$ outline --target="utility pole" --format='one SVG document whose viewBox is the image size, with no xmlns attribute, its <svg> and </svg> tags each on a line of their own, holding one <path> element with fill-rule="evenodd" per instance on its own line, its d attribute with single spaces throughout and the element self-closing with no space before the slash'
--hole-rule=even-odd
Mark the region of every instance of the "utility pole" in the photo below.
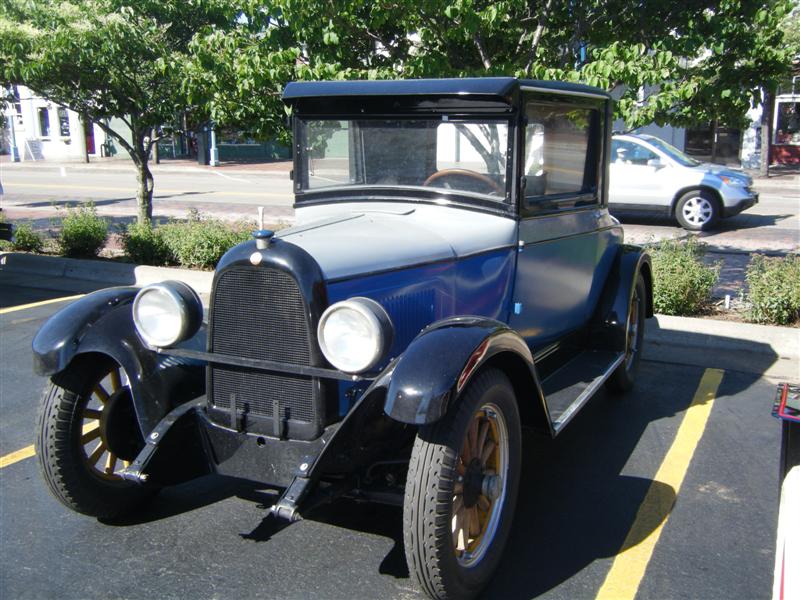
<svg viewBox="0 0 800 600">
<path fill-rule="evenodd" d="M 10 126 L 10 150 L 11 154 L 12 162 L 20 162 L 19 150 L 16 142 L 15 121 L 17 117 L 16 113 L 13 109 L 9 118 Z"/>
</svg>

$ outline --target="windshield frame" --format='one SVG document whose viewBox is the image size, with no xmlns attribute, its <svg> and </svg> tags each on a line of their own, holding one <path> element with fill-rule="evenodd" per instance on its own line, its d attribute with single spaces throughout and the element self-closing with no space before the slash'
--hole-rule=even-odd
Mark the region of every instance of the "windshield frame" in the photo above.
<svg viewBox="0 0 800 600">
<path fill-rule="evenodd" d="M 392 114 L 358 113 L 309 113 L 295 114 L 292 119 L 293 139 L 293 189 L 295 197 L 295 206 L 305 206 L 313 204 L 362 201 L 397 202 L 416 202 L 458 206 L 484 210 L 505 215 L 517 213 L 514 198 L 518 184 L 515 175 L 518 127 L 516 114 L 490 112 L 484 113 L 437 112 L 413 113 L 404 112 Z M 303 128 L 306 121 L 334 121 L 397 120 L 444 122 L 456 123 L 493 121 L 507 125 L 507 141 L 505 149 L 505 196 L 496 196 L 475 192 L 431 186 L 362 184 L 336 185 L 310 189 L 303 186 L 308 180 L 308 166 L 307 151 L 304 147 Z"/>
</svg>

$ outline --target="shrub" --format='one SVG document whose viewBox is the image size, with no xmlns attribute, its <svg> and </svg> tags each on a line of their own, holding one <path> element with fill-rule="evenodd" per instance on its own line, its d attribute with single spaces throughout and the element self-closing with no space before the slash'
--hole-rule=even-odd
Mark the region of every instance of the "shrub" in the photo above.
<svg viewBox="0 0 800 600">
<path fill-rule="evenodd" d="M 198 212 L 192 212 L 188 222 L 175 222 L 159 227 L 164 242 L 177 263 L 184 267 L 197 268 L 213 268 L 225 252 L 232 247 L 250 238 L 250 233 L 253 228 L 252 224 L 241 222 L 233 224 L 217 219 L 202 217 Z"/>
<path fill-rule="evenodd" d="M 658 313 L 670 315 L 693 315 L 702 312 L 718 279 L 719 269 L 718 265 L 708 266 L 701 261 L 705 251 L 704 246 L 692 236 L 686 241 L 666 240 L 651 248 L 650 253 L 653 261 L 654 281 L 654 310 Z"/>
<path fill-rule="evenodd" d="M 747 296 L 750 306 L 748 313 L 749 319 L 757 323 L 766 323 L 780 325 L 790 324 L 800 318 L 800 257 L 792 255 L 781 258 L 770 258 L 760 255 L 755 255 L 748 266 L 746 273 L 746 278 L 749 290 Z"/>
<path fill-rule="evenodd" d="M 20 223 L 15 229 L 13 241 L 11 245 L 13 250 L 18 251 L 34 252 L 38 253 L 42 251 L 44 242 L 40 234 L 34 231 L 32 227 L 29 223 Z"/>
<path fill-rule="evenodd" d="M 7 240 L 4 240 L 0 239 L 0 251 L 9 251 L 13 250 L 13 246 L 11 242 Z"/>
<path fill-rule="evenodd" d="M 134 263 L 161 266 L 175 263 L 175 259 L 165 241 L 161 229 L 148 224 L 134 223 L 128 226 L 122 237 L 123 247 L 127 255 Z"/>
<path fill-rule="evenodd" d="M 85 205 L 74 208 L 68 208 L 66 216 L 62 219 L 62 228 L 58 238 L 59 251 L 63 256 L 72 257 L 95 257 L 105 245 L 108 232 L 108 226 L 105 220 L 97 215 L 95 206 L 91 202 Z"/>
</svg>

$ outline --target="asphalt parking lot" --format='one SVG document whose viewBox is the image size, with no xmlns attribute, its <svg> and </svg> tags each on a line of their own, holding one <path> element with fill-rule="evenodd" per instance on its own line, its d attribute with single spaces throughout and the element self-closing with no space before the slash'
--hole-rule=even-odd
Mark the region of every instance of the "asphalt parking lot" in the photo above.
<svg viewBox="0 0 800 600">
<path fill-rule="evenodd" d="M 636 391 L 620 399 L 600 393 L 556 440 L 526 436 L 523 482 L 511 542 L 485 598 L 764 598 L 770 595 L 777 516 L 779 423 L 770 416 L 774 383 L 753 372 L 660 361 L 644 360 Z M 399 509 L 340 500 L 288 528 L 277 530 L 264 517 L 275 496 L 246 484 L 212 476 L 162 491 L 144 511 L 127 521 L 104 523 L 69 512 L 50 496 L 40 478 L 31 449 L 39 394 L 46 381 L 31 372 L 30 339 L 43 321 L 66 303 L 67 292 L 4 283 L 0 291 L 0 598 L 418 598 L 405 565 Z"/>
</svg>

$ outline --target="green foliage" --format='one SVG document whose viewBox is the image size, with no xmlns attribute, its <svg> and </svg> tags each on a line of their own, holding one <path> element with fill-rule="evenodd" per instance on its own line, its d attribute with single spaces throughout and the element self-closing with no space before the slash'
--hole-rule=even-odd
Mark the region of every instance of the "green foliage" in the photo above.
<svg viewBox="0 0 800 600">
<path fill-rule="evenodd" d="M 66 214 L 62 220 L 61 232 L 58 237 L 57 244 L 61 255 L 68 257 L 81 258 L 88 258 L 95 257 L 104 246 L 108 235 L 108 225 L 105 220 L 97 215 L 96 207 L 91 203 L 74 208 L 68 208 Z"/>
<path fill-rule="evenodd" d="M 242 17 L 227 29 L 204 27 L 194 37 L 185 88 L 193 101 L 206 106 L 217 122 L 240 125 L 267 136 L 280 129 L 283 109 L 279 99 L 283 84 L 288 80 L 449 77 L 503 75 L 583 82 L 609 90 L 619 99 L 615 112 L 632 128 L 651 123 L 685 125 L 717 120 L 733 125 L 741 121 L 750 105 L 761 100 L 761 88 L 773 89 L 791 68 L 792 49 L 782 42 L 784 31 L 780 27 L 794 4 L 793 0 L 767 0 L 760 2 L 728 0 L 712 4 L 629 0 L 531 3 L 526 0 L 502 0 L 490 3 L 473 0 L 402 0 L 372 3 L 355 0 L 325 3 L 308 0 L 275 0 L 269 5 L 259 2 L 242 5 Z"/>
<path fill-rule="evenodd" d="M 750 305 L 748 317 L 754 322 L 781 325 L 791 324 L 800 318 L 800 257 L 792 254 L 782 258 L 770 258 L 760 255 L 755 255 L 747 268 L 746 277 L 749 290 L 747 297 Z"/>
<path fill-rule="evenodd" d="M 649 249 L 652 258 L 654 284 L 653 297 L 655 313 L 688 316 L 703 312 L 712 290 L 718 279 L 719 273 L 719 266 L 708 266 L 703 263 L 704 246 L 692 236 L 686 241 L 666 240 Z"/>
<path fill-rule="evenodd" d="M 7 240 L 0 240 L 0 251 L 9 251 L 13 250 L 13 243 Z"/>
<path fill-rule="evenodd" d="M 42 251 L 44 244 L 41 235 L 34 231 L 32 227 L 29 223 L 22 223 L 16 226 L 14 233 L 14 238 L 12 244 L 12 249 L 16 251 L 21 251 L 38 253 Z"/>
<path fill-rule="evenodd" d="M 134 223 L 128 226 L 122 237 L 123 248 L 127 256 L 135 263 L 158 266 L 174 264 L 174 259 L 165 241 L 161 230 L 148 223 Z"/>
<path fill-rule="evenodd" d="M 175 262 L 182 266 L 190 268 L 213 268 L 225 252 L 234 246 L 250 238 L 253 227 L 252 223 L 240 222 L 233 224 L 217 219 L 203 217 L 195 212 L 187 222 L 175 222 L 162 226 L 157 230 Z"/>
</svg>

